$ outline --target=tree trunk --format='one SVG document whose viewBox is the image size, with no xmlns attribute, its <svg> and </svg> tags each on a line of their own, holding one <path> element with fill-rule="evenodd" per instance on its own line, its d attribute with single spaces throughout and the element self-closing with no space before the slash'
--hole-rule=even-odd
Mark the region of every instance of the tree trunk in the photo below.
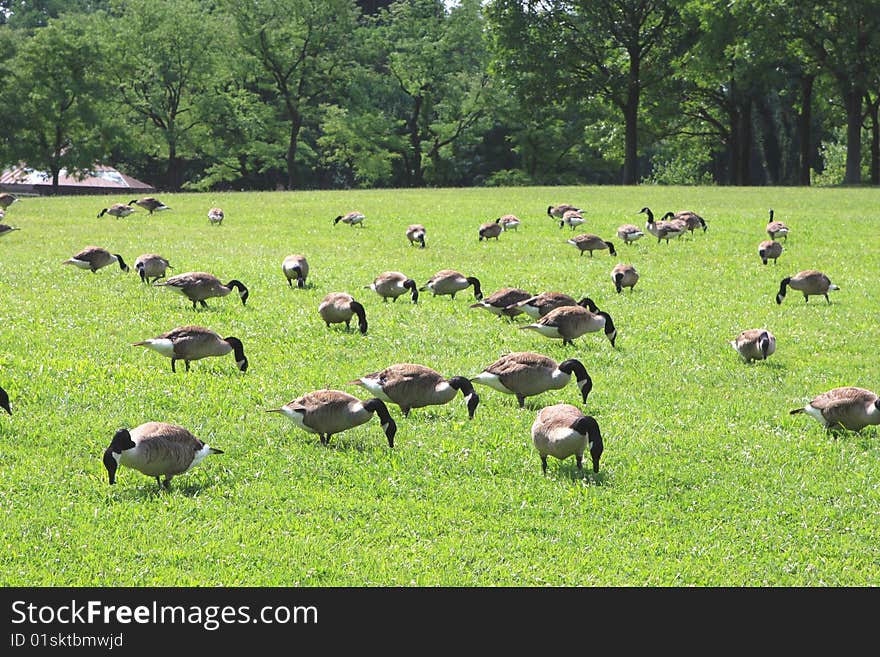
<svg viewBox="0 0 880 657">
<path fill-rule="evenodd" d="M 172 140 L 169 143 L 169 154 L 167 172 L 167 184 L 172 191 L 179 191 L 180 185 L 180 171 L 179 160 L 177 156 L 176 142 Z"/>
<path fill-rule="evenodd" d="M 863 90 L 850 88 L 845 93 L 844 98 L 847 116 L 847 142 L 846 165 L 844 184 L 857 185 L 861 183 L 861 142 Z"/>
<path fill-rule="evenodd" d="M 419 120 L 423 102 L 423 98 L 420 94 L 413 97 L 414 104 L 412 112 L 408 121 L 408 128 L 412 153 L 412 157 L 408 173 L 409 181 L 409 185 L 413 187 L 423 187 L 422 154 L 421 135 L 419 129 Z"/>
<path fill-rule="evenodd" d="M 638 183 L 638 120 L 640 97 L 640 83 L 639 79 L 640 61 L 638 52 L 634 50 L 630 52 L 628 84 L 626 102 L 624 109 L 625 127 L 625 155 L 623 173 L 623 185 L 634 185 Z"/>
<path fill-rule="evenodd" d="M 871 120 L 870 184 L 872 185 L 880 185 L 880 124 L 877 123 L 880 118 L 880 95 L 878 98 L 872 101 L 867 97 L 868 110 Z"/>
<path fill-rule="evenodd" d="M 812 98 L 815 75 L 805 75 L 800 81 L 801 103 L 801 109 L 797 117 L 797 123 L 799 146 L 799 184 L 808 187 L 811 183 L 811 168 L 810 164 L 811 148 Z"/>
<path fill-rule="evenodd" d="M 286 189 L 291 190 L 295 189 L 297 181 L 296 176 L 296 157 L 298 146 L 298 136 L 302 126 L 302 116 L 295 108 L 289 108 L 291 123 L 289 142 L 286 155 L 287 174 Z"/>
<path fill-rule="evenodd" d="M 751 150 L 753 130 L 752 125 L 752 105 L 751 98 L 747 97 L 741 102 L 737 113 L 738 129 L 738 139 L 735 145 L 737 152 L 737 169 L 735 173 L 735 184 L 742 186 L 751 185 Z"/>
</svg>

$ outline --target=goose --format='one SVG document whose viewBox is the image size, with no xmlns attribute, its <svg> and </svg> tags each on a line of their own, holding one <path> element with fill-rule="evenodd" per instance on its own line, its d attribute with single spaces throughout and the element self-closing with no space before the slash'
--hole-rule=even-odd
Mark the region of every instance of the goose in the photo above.
<svg viewBox="0 0 880 657">
<path fill-rule="evenodd" d="M 664 238 L 668 241 L 667 234 L 673 231 L 679 231 L 681 236 L 685 234 L 688 230 L 688 225 L 685 220 L 676 218 L 674 213 L 670 211 L 666 213 L 661 217 L 661 221 L 657 223 L 657 230 L 664 233 Z"/>
<path fill-rule="evenodd" d="M 583 473 L 582 463 L 584 452 L 589 450 L 593 466 L 593 472 L 598 474 L 600 460 L 604 447 L 598 423 L 593 416 L 586 415 L 575 406 L 568 404 L 557 404 L 543 408 L 539 411 L 531 428 L 531 432 L 533 443 L 541 459 L 542 471 L 546 476 L 548 456 L 553 456 L 561 461 L 573 455 L 575 456 L 579 473 Z"/>
<path fill-rule="evenodd" d="M 617 334 L 612 318 L 607 312 L 601 311 L 592 312 L 580 306 L 563 306 L 555 309 L 532 324 L 520 327 L 521 330 L 533 330 L 548 338 L 561 339 L 563 344 L 573 344 L 573 340 L 589 332 L 603 330 L 614 348 Z"/>
<path fill-rule="evenodd" d="M 774 209 L 769 209 L 769 219 L 766 227 L 766 231 L 772 240 L 775 240 L 780 237 L 784 237 L 787 243 L 787 236 L 789 232 L 789 229 L 786 224 L 780 221 L 774 221 Z"/>
<path fill-rule="evenodd" d="M 209 446 L 199 439 L 184 427 L 163 422 L 147 422 L 131 429 L 123 428 L 116 431 L 112 440 L 103 455 L 103 463 L 107 471 L 110 485 L 115 484 L 116 474 L 120 465 L 134 469 L 149 477 L 154 477 L 159 486 L 169 489 L 173 477 L 187 472 L 200 463 L 208 455 L 225 453 L 223 451 Z M 159 480 L 164 475 L 164 481 Z"/>
<path fill-rule="evenodd" d="M 97 218 L 101 218 L 104 214 L 108 214 L 117 218 L 124 218 L 136 212 L 136 209 L 128 205 L 120 203 L 116 203 L 101 210 L 97 216 Z"/>
<path fill-rule="evenodd" d="M 71 264 L 81 269 L 89 269 L 93 274 L 99 269 L 113 263 L 118 263 L 121 270 L 127 273 L 129 268 L 120 255 L 111 253 L 107 250 L 96 246 L 88 246 L 67 260 L 62 261 L 62 264 Z"/>
<path fill-rule="evenodd" d="M 505 214 L 497 219 L 496 222 L 500 224 L 505 231 L 510 230 L 516 231 L 519 225 L 521 225 L 521 220 L 516 216 L 512 214 Z"/>
<path fill-rule="evenodd" d="M 434 405 L 442 405 L 451 401 L 459 390 L 465 399 L 470 420 L 473 418 L 480 399 L 468 378 L 456 376 L 447 379 L 431 368 L 419 364 L 401 363 L 392 365 L 380 371 L 365 375 L 348 383 L 351 385 L 360 385 L 382 401 L 399 405 L 404 417 L 408 417 L 411 409 Z"/>
<path fill-rule="evenodd" d="M 221 226 L 224 218 L 224 212 L 221 208 L 217 207 L 213 207 L 208 212 L 209 224 Z"/>
<path fill-rule="evenodd" d="M 247 370 L 249 362 L 244 353 L 242 342 L 237 337 L 229 337 L 223 338 L 217 333 L 205 327 L 190 325 L 175 328 L 154 338 L 135 343 L 131 346 L 143 346 L 171 359 L 171 366 L 172 372 L 176 372 L 175 363 L 179 360 L 184 360 L 186 371 L 190 371 L 190 362 L 210 357 L 222 357 L 233 351 L 237 366 L 243 373 Z"/>
<path fill-rule="evenodd" d="M 359 330 L 361 334 L 367 334 L 368 326 L 364 307 L 348 293 L 328 293 L 319 304 L 318 311 L 329 328 L 332 323 L 345 323 L 347 329 L 350 329 L 350 322 L 353 316 L 357 315 L 359 322 Z"/>
<path fill-rule="evenodd" d="M 774 240 L 764 240 L 759 244 L 758 253 L 764 265 L 767 265 L 768 259 L 773 259 L 774 264 L 778 264 L 778 257 L 783 253 L 783 246 L 778 242 Z"/>
<path fill-rule="evenodd" d="M 562 218 L 566 212 L 571 211 L 579 213 L 581 212 L 580 208 L 569 204 L 560 204 L 553 206 L 548 206 L 547 211 L 548 216 L 556 218 Z"/>
<path fill-rule="evenodd" d="M 749 329 L 743 331 L 733 340 L 730 343 L 747 365 L 754 360 L 765 360 L 776 351 L 776 339 L 774 335 L 765 329 Z"/>
<path fill-rule="evenodd" d="M 404 274 L 396 271 L 387 271 L 380 274 L 376 277 L 371 285 L 365 287 L 365 289 L 371 289 L 381 296 L 386 303 L 390 297 L 395 302 L 398 297 L 403 295 L 410 290 L 412 303 L 417 303 L 419 295 L 415 281 Z"/>
<path fill-rule="evenodd" d="M 587 233 L 577 235 L 566 242 L 576 247 L 582 256 L 584 251 L 589 251 L 591 258 L 595 250 L 601 250 L 608 249 L 612 256 L 617 256 L 616 251 L 612 242 L 604 240 L 597 235 Z"/>
<path fill-rule="evenodd" d="M 0 224 L 0 236 L 6 235 L 16 230 L 20 230 L 20 228 L 11 226 L 6 224 Z"/>
<path fill-rule="evenodd" d="M 619 263 L 611 270 L 611 278 L 618 293 L 622 292 L 622 287 L 629 287 L 632 292 L 639 279 L 639 274 L 633 265 L 629 264 Z"/>
<path fill-rule="evenodd" d="M 686 230 L 684 222 L 676 223 L 672 223 L 663 221 L 655 223 L 652 211 L 648 207 L 644 207 L 638 212 L 647 214 L 646 230 L 657 238 L 658 242 L 665 239 L 668 245 L 669 239 L 680 237 Z"/>
<path fill-rule="evenodd" d="M 154 197 L 143 197 L 145 198 L 131 200 L 128 204 L 130 206 L 134 204 L 148 211 L 150 215 L 158 211 L 171 210 L 171 208 Z"/>
<path fill-rule="evenodd" d="M 411 245 L 411 246 L 419 242 L 420 248 L 425 248 L 426 244 L 425 245 L 426 229 L 422 224 L 412 224 L 408 226 L 405 234 Z"/>
<path fill-rule="evenodd" d="M 499 222 L 501 219 L 491 222 L 481 224 L 478 232 L 479 236 L 478 241 L 485 239 L 495 238 L 497 240 L 504 229 Z"/>
<path fill-rule="evenodd" d="M 522 314 L 522 309 L 516 307 L 517 303 L 530 299 L 533 296 L 528 292 L 519 288 L 505 287 L 471 305 L 470 308 L 481 308 L 500 317 L 505 316 L 512 318 L 517 315 Z"/>
<path fill-rule="evenodd" d="M 682 210 L 684 211 L 670 212 L 666 214 L 674 219 L 684 221 L 688 231 L 692 233 L 697 228 L 702 228 L 703 232 L 707 231 L 708 227 L 704 219 L 699 215 L 691 211 Z"/>
<path fill-rule="evenodd" d="M 571 306 L 578 305 L 587 308 L 592 312 L 599 310 L 593 301 L 587 297 L 582 298 L 580 301 L 576 301 L 573 297 L 559 292 L 544 292 L 516 304 L 519 309 L 534 319 L 539 319 L 556 308 L 563 306 Z"/>
<path fill-rule="evenodd" d="M 389 447 L 393 448 L 397 427 L 384 402 L 380 399 L 375 397 L 364 401 L 343 391 L 325 389 L 308 393 L 292 401 L 277 409 L 268 409 L 267 412 L 281 413 L 289 418 L 299 427 L 308 432 L 318 434 L 322 444 L 327 445 L 333 435 L 365 423 L 375 414 L 378 416 L 387 439 Z"/>
<path fill-rule="evenodd" d="M 790 414 L 806 413 L 821 423 L 828 431 L 837 430 L 842 428 L 853 431 L 859 431 L 867 425 L 880 425 L 880 398 L 872 391 L 858 387 L 847 386 L 832 389 L 817 396 L 804 407 L 791 410 Z"/>
<path fill-rule="evenodd" d="M 432 292 L 434 296 L 443 295 L 450 295 L 453 300 L 456 293 L 470 286 L 473 286 L 475 300 L 480 301 L 483 297 L 480 281 L 475 277 L 467 277 L 457 271 L 448 269 L 439 271 L 426 282 L 419 290 L 424 291 L 428 290 Z"/>
<path fill-rule="evenodd" d="M 305 257 L 299 254 L 292 254 L 285 257 L 282 263 L 282 270 L 290 287 L 293 285 L 292 281 L 296 279 L 298 288 L 304 288 L 309 272 L 309 265 Z"/>
<path fill-rule="evenodd" d="M 559 227 L 562 228 L 567 225 L 573 230 L 577 226 L 585 223 L 585 219 L 581 215 L 580 211 L 575 211 L 571 210 L 564 213 L 559 223 Z"/>
<path fill-rule="evenodd" d="M 0 408 L 2 408 L 10 415 L 12 415 L 9 396 L 7 392 L 4 388 L 0 387 Z"/>
<path fill-rule="evenodd" d="M 357 224 L 363 228 L 363 222 L 366 218 L 363 213 L 356 211 L 352 211 L 334 218 L 334 225 L 340 222 L 353 226 Z"/>
<path fill-rule="evenodd" d="M 786 287 L 789 286 L 793 289 L 802 292 L 804 296 L 805 302 L 808 302 L 808 297 L 812 295 L 821 295 L 825 297 L 828 304 L 832 303 L 827 295 L 829 291 L 841 289 L 836 285 L 832 284 L 828 276 L 821 272 L 816 270 L 804 270 L 791 277 L 784 278 L 781 282 L 779 291 L 776 296 L 777 304 L 781 304 L 786 295 Z"/>
<path fill-rule="evenodd" d="M 547 356 L 532 352 L 514 352 L 502 356 L 483 370 L 480 374 L 471 378 L 471 382 L 487 386 L 502 393 L 515 395 L 520 408 L 525 408 L 525 398 L 538 395 L 548 391 L 562 389 L 569 383 L 574 373 L 584 404 L 592 388 L 593 382 L 582 362 L 576 359 L 569 359 L 559 363 Z"/>
<path fill-rule="evenodd" d="M 19 200 L 14 194 L 8 193 L 0 193 L 0 209 L 6 210 L 14 203 Z"/>
<path fill-rule="evenodd" d="M 173 276 L 162 282 L 154 282 L 153 286 L 167 287 L 187 297 L 192 303 L 195 310 L 198 304 L 207 309 L 206 298 L 225 297 L 235 288 L 238 292 L 242 304 L 245 305 L 249 295 L 249 291 L 245 285 L 236 279 L 230 280 L 226 285 L 222 284 L 219 278 L 207 272 L 188 272 Z"/>
<path fill-rule="evenodd" d="M 644 232 L 636 225 L 627 223 L 620 225 L 617 229 L 617 236 L 624 241 L 625 244 L 630 244 L 644 236 Z"/>
<path fill-rule="evenodd" d="M 161 278 L 165 277 L 167 269 L 173 269 L 167 259 L 157 254 L 149 253 L 138 256 L 134 264 L 136 270 L 144 283 L 153 283 Z M 151 277 L 153 281 L 148 281 Z"/>
</svg>

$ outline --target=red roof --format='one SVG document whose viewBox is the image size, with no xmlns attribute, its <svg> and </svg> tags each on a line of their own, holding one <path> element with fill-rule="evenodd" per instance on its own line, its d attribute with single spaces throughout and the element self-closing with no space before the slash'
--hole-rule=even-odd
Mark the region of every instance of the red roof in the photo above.
<svg viewBox="0 0 880 657">
<path fill-rule="evenodd" d="M 85 187 L 115 189 L 125 189 L 141 191 L 156 191 L 153 187 L 134 178 L 120 172 L 112 167 L 104 165 L 96 165 L 86 177 L 78 179 L 68 174 L 66 170 L 62 169 L 59 175 L 59 186 L 70 187 Z M 3 170 L 0 174 L 0 186 L 7 188 L 14 185 L 31 186 L 51 186 L 52 182 L 51 174 L 33 169 L 22 165 L 16 168 Z"/>
</svg>

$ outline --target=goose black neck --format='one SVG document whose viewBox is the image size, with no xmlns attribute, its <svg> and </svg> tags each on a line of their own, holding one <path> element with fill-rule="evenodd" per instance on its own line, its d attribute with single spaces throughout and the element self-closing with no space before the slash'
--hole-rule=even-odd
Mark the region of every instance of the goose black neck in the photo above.
<svg viewBox="0 0 880 657">
<path fill-rule="evenodd" d="M 591 312 L 595 313 L 598 311 L 598 307 L 596 305 L 593 300 L 585 296 L 578 304 L 579 305 L 586 308 Z"/>
<path fill-rule="evenodd" d="M 553 206 L 548 206 L 547 210 L 547 214 L 548 216 L 552 216 L 552 212 Z"/>
<path fill-rule="evenodd" d="M 145 267 L 143 263 L 137 263 L 136 266 L 135 266 L 139 274 L 142 281 L 142 282 L 146 283 Z"/>
<path fill-rule="evenodd" d="M 789 277 L 783 278 L 780 284 L 780 288 L 776 298 L 778 304 L 781 304 L 782 300 L 786 295 L 786 289 L 792 279 Z"/>
<path fill-rule="evenodd" d="M 596 311 L 595 314 L 600 316 L 605 319 L 605 326 L 604 331 L 606 335 L 610 335 L 616 331 L 613 321 L 611 317 L 607 312 L 603 311 Z"/>
<path fill-rule="evenodd" d="M 113 254 L 115 258 L 116 258 L 120 268 L 123 272 L 127 272 L 129 271 L 129 267 L 128 266 L 124 261 L 121 255 L 117 254 Z"/>
<path fill-rule="evenodd" d="M 236 337 L 231 336 L 224 339 L 233 349 L 234 356 L 239 369 L 243 372 L 247 370 L 249 363 L 244 353 L 242 341 Z"/>
<path fill-rule="evenodd" d="M 477 301 L 482 300 L 483 296 L 481 289 L 481 284 L 479 280 L 475 277 L 465 277 L 468 283 L 473 286 L 474 290 L 474 296 Z"/>
<path fill-rule="evenodd" d="M 616 290 L 619 294 L 622 290 L 622 281 L 624 277 L 623 272 L 617 272 L 614 276 L 614 281 Z"/>
<path fill-rule="evenodd" d="M 365 310 L 361 303 L 353 300 L 350 304 L 351 311 L 359 318 L 359 331 L 363 334 L 367 334 L 368 326 Z"/>
<path fill-rule="evenodd" d="M 7 392 L 2 388 L 0 388 L 0 406 L 10 415 L 12 414 L 11 410 L 9 397 Z"/>
<path fill-rule="evenodd" d="M 768 332 L 763 332 L 759 337 L 759 346 L 764 360 L 767 360 L 770 344 L 770 340 Z"/>
<path fill-rule="evenodd" d="M 616 255 L 616 252 L 613 243 L 609 241 L 604 242 L 608 248 L 611 255 Z"/>
<path fill-rule="evenodd" d="M 664 214 L 661 218 L 661 220 L 665 220 L 670 219 L 674 217 L 674 213 L 670 211 Z"/>
<path fill-rule="evenodd" d="M 654 216 L 652 211 L 648 207 L 644 207 L 640 212 L 640 213 L 644 213 L 647 215 L 647 219 L 648 223 L 653 223 L 654 219 Z"/>
<path fill-rule="evenodd" d="M 572 428 L 579 433 L 586 436 L 590 447 L 590 452 L 593 464 L 593 472 L 599 473 L 599 464 L 600 458 L 604 450 L 603 442 L 598 424 L 594 417 L 587 415 L 578 420 Z"/>
<path fill-rule="evenodd" d="M 247 288 L 244 284 L 237 280 L 233 279 L 228 282 L 225 287 L 232 289 L 237 289 L 238 291 L 243 305 L 245 305 L 249 295 L 249 292 Z"/>
<path fill-rule="evenodd" d="M 568 359 L 559 365 L 559 370 L 567 374 L 574 374 L 582 394 L 582 401 L 585 403 L 589 394 L 594 386 L 591 378 L 583 364 L 578 359 Z"/>
<path fill-rule="evenodd" d="M 470 380 L 464 377 L 459 376 L 455 376 L 448 379 L 449 385 L 455 389 L 460 391 L 467 401 L 467 406 L 470 419 L 473 419 L 477 407 L 480 401 L 479 395 L 474 389 Z"/>
<path fill-rule="evenodd" d="M 394 436 L 396 435 L 397 427 L 395 422 L 391 416 L 384 402 L 377 398 L 372 398 L 363 402 L 363 408 L 368 411 L 376 413 L 379 418 L 386 435 L 390 449 L 393 448 Z"/>
<path fill-rule="evenodd" d="M 417 303 L 419 296 L 418 290 L 415 281 L 412 279 L 407 279 L 403 284 L 404 288 L 411 290 L 411 298 L 413 303 Z"/>
</svg>

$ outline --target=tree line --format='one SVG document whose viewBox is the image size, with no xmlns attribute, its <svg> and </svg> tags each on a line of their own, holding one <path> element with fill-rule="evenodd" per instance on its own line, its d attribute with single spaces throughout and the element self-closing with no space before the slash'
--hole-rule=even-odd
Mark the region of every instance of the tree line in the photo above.
<svg viewBox="0 0 880 657">
<path fill-rule="evenodd" d="M 0 0 L 0 166 L 24 163 L 58 177 L 58 171 L 85 172 L 96 162 L 114 165 L 165 190 L 277 189 L 557 184 L 710 184 L 741 185 L 880 184 L 880 0 L 475 0 L 367 0 Z"/>
</svg>

